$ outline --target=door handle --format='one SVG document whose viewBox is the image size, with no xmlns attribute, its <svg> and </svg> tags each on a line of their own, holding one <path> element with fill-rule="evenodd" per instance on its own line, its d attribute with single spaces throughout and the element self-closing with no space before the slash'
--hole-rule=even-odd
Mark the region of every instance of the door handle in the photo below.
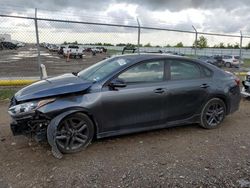
<svg viewBox="0 0 250 188">
<path fill-rule="evenodd" d="M 154 93 L 161 94 L 165 92 L 165 89 L 161 88 L 158 88 L 154 90 Z"/>
<path fill-rule="evenodd" d="M 200 85 L 200 88 L 208 88 L 210 86 L 207 84 L 204 84 Z"/>
</svg>

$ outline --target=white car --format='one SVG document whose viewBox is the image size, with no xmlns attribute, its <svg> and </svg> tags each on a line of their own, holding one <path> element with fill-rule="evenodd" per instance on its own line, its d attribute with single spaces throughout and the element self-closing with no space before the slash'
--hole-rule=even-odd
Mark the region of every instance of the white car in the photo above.
<svg viewBox="0 0 250 188">
<path fill-rule="evenodd" d="M 243 60 L 242 59 L 241 61 L 239 56 L 229 55 L 223 55 L 222 58 L 224 65 L 224 66 L 228 68 L 233 67 L 239 67 L 239 65 L 244 64 Z"/>
<path fill-rule="evenodd" d="M 243 86 L 241 93 L 242 95 L 246 97 L 250 97 L 250 72 L 247 72 L 246 78 L 245 81 L 242 82 Z"/>
<path fill-rule="evenodd" d="M 78 57 L 82 58 L 84 50 L 85 49 L 80 46 L 76 45 L 68 45 L 64 48 L 63 49 L 63 54 L 66 58 L 69 54 L 70 57 L 74 57 L 74 58 Z"/>
<path fill-rule="evenodd" d="M 53 51 L 54 52 L 58 51 L 58 45 L 52 44 L 48 46 L 49 51 Z"/>
</svg>

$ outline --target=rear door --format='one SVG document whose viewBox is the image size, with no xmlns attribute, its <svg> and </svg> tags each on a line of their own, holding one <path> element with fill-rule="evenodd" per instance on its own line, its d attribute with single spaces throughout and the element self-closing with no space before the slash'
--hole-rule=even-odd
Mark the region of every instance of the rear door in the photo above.
<svg viewBox="0 0 250 188">
<path fill-rule="evenodd" d="M 166 121 L 173 121 L 186 119 L 193 116 L 195 114 L 199 113 L 201 107 L 207 99 L 209 94 L 210 89 L 212 72 L 208 69 L 203 68 L 199 65 L 197 63 L 185 60 L 178 60 L 172 59 L 174 60 L 167 60 L 168 79 L 169 79 L 167 86 L 167 93 L 165 103 L 164 114 Z"/>
</svg>

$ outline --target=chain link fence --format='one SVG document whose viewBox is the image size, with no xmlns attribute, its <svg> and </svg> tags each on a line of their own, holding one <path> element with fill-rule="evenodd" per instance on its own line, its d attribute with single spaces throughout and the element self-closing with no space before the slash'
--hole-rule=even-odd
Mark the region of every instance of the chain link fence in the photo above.
<svg viewBox="0 0 250 188">
<path fill-rule="evenodd" d="M 131 49 L 136 49 L 135 52 L 160 53 L 169 53 L 194 57 L 197 56 L 230 55 L 241 56 L 246 62 L 245 67 L 250 66 L 247 59 L 250 59 L 250 50 L 246 48 L 250 41 L 250 37 L 246 36 L 209 33 L 203 33 L 192 29 L 188 31 L 145 26 L 137 20 L 131 20 L 127 23 L 120 24 L 114 17 L 113 20 L 104 17 L 101 22 L 96 23 L 94 17 L 86 17 L 84 22 L 74 18 L 69 19 L 54 19 L 42 16 L 34 17 L 15 16 L 11 15 L 1 14 L 0 19 L 1 24 L 0 29 L 0 80 L 16 80 L 23 84 L 23 80 L 37 80 L 41 77 L 40 64 L 46 65 L 48 75 L 53 76 L 71 72 L 77 72 L 101 60 L 113 55 L 121 54 L 125 46 Z M 201 39 L 201 37 L 205 38 L 206 44 L 202 46 L 196 45 Z"/>
</svg>

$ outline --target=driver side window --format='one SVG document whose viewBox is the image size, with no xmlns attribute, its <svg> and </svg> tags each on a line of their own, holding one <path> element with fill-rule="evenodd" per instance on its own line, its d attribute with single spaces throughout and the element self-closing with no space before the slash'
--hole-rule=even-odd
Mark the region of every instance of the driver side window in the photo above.
<svg viewBox="0 0 250 188">
<path fill-rule="evenodd" d="M 158 82 L 163 81 L 164 77 L 164 61 L 162 60 L 156 60 L 154 61 L 139 63 L 139 64 L 132 67 L 124 72 L 118 76 L 118 79 L 122 79 L 125 83 L 139 83 Z"/>
</svg>

